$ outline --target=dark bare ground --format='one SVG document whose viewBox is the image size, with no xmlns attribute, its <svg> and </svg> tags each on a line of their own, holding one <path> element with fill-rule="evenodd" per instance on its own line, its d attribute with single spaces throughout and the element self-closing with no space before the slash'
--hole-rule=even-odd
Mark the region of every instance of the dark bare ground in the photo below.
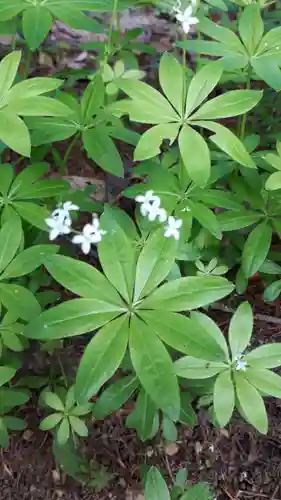
<svg viewBox="0 0 281 500">
<path fill-rule="evenodd" d="M 227 429 L 214 429 L 204 414 L 199 415 L 198 424 L 195 428 L 184 426 L 180 428 L 176 453 L 170 456 L 160 436 L 148 443 L 143 444 L 132 430 L 127 429 L 124 422 L 127 410 L 123 410 L 103 422 L 94 422 L 91 427 L 90 436 L 84 444 L 87 457 L 106 467 L 114 476 L 107 488 L 98 494 L 62 474 L 58 474 L 51 450 L 51 437 L 38 430 L 39 418 L 30 404 L 24 411 L 29 430 L 13 436 L 9 450 L 3 450 L 0 474 L 0 500 L 50 500 L 63 498 L 69 500 L 143 500 L 141 493 L 140 467 L 144 464 L 159 466 L 169 483 L 180 467 L 187 467 L 190 481 L 204 480 L 210 483 L 218 500 L 243 500 L 258 499 L 281 500 L 281 430 L 280 415 L 281 401 L 268 399 L 267 403 L 270 423 L 268 436 L 262 436 L 237 417 Z M 254 344 L 281 341 L 280 328 L 263 322 L 255 322 Z M 216 320 L 222 327 L 228 323 L 229 316 L 225 313 L 216 314 Z M 74 366 L 81 355 L 81 345 L 72 350 L 70 345 L 70 351 L 76 351 Z"/>
</svg>

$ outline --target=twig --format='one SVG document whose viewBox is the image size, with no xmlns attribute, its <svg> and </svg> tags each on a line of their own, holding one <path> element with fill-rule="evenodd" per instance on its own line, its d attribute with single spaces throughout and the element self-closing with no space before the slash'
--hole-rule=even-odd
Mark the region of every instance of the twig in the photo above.
<svg viewBox="0 0 281 500">
<path fill-rule="evenodd" d="M 273 316 L 264 315 L 259 313 L 254 315 L 254 317 L 256 320 L 274 324 L 281 325 L 281 318 L 277 318 Z M 229 307 L 223 304 L 217 303 L 215 303 L 210 306 L 211 309 L 220 311 L 228 313 L 232 313 L 231 314 L 235 312 L 235 309 Z"/>
<path fill-rule="evenodd" d="M 271 500 L 277 500 L 276 497 L 276 495 L 280 487 L 280 485 L 277 485 L 274 491 L 272 497 L 271 495 Z"/>
</svg>

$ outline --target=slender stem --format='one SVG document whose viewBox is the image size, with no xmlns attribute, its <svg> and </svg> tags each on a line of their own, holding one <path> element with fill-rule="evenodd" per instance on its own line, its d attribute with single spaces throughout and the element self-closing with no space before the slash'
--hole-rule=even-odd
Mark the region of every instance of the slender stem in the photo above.
<svg viewBox="0 0 281 500">
<path fill-rule="evenodd" d="M 63 158 L 63 168 L 64 172 L 62 173 L 65 173 L 67 168 L 67 165 L 71 152 L 79 137 L 79 133 L 75 134 L 67 149 L 65 154 Z"/>
<path fill-rule="evenodd" d="M 25 64 L 24 70 L 24 74 L 23 76 L 24 80 L 28 77 L 30 69 L 32 54 L 31 50 L 28 48 L 27 50 Z"/>
<path fill-rule="evenodd" d="M 111 20 L 109 31 L 107 48 L 106 52 L 105 59 L 104 63 L 107 63 L 109 55 L 111 54 L 112 46 L 112 39 L 113 29 L 116 19 L 117 12 L 118 6 L 118 0 L 114 0 L 114 2 Z"/>
<path fill-rule="evenodd" d="M 245 136 L 246 125 L 247 119 L 247 112 L 243 114 L 241 121 L 240 129 L 240 133 L 239 135 L 241 140 L 243 141 Z M 246 85 L 246 89 L 249 90 L 251 85 L 251 67 L 249 64 L 248 69 Z"/>
<path fill-rule="evenodd" d="M 58 357 L 58 361 L 60 366 L 61 372 L 64 382 L 66 389 L 68 388 L 68 384 L 66 375 L 61 359 L 59 354 Z"/>
</svg>

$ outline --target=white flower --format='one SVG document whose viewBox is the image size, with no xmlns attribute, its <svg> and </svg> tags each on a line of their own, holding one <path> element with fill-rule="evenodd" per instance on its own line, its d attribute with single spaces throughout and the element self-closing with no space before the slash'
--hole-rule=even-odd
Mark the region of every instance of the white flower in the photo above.
<svg viewBox="0 0 281 500">
<path fill-rule="evenodd" d="M 46 218 L 45 221 L 49 228 L 50 228 L 49 239 L 52 240 L 56 239 L 57 237 L 61 235 L 68 234 L 71 232 L 71 219 L 70 219 L 66 217 L 57 217 L 59 218 L 53 217 L 49 217 L 51 218 Z"/>
<path fill-rule="evenodd" d="M 179 230 L 182 225 L 182 221 L 181 219 L 177 219 L 172 216 L 169 216 L 167 225 L 165 227 L 165 231 L 164 236 L 167 237 L 173 237 L 177 240 L 179 240 L 180 236 L 180 232 Z"/>
<path fill-rule="evenodd" d="M 236 357 L 235 358 L 235 370 L 238 371 L 246 371 L 247 366 L 247 362 L 243 359 L 243 355 L 241 355 Z"/>
<path fill-rule="evenodd" d="M 158 217 L 160 222 L 165 222 L 167 218 L 166 211 L 160 207 L 161 201 L 159 197 L 154 195 L 152 190 L 148 190 L 144 195 L 138 195 L 135 200 L 140 203 L 140 211 L 142 216 L 148 216 L 149 221 L 154 221 Z"/>
<path fill-rule="evenodd" d="M 187 34 L 190 30 L 191 26 L 196 24 L 199 22 L 198 18 L 192 15 L 193 13 L 193 5 L 191 5 L 186 8 L 184 12 L 180 11 L 178 8 L 176 11 L 176 19 L 181 23 L 183 31 Z"/>
<path fill-rule="evenodd" d="M 58 205 L 56 209 L 52 212 L 51 217 L 57 219 L 57 218 L 62 219 L 66 218 L 71 219 L 70 214 L 69 212 L 75 210 L 79 210 L 79 207 L 71 202 L 72 201 L 68 201 L 66 202 Z"/>
<path fill-rule="evenodd" d="M 95 216 L 93 216 L 92 224 L 86 224 L 83 229 L 81 234 L 73 236 L 72 243 L 81 245 L 81 248 L 84 254 L 90 253 L 91 245 L 99 243 L 102 239 L 103 235 L 107 232 L 101 229 L 100 228 L 100 224 L 99 219 Z"/>
</svg>

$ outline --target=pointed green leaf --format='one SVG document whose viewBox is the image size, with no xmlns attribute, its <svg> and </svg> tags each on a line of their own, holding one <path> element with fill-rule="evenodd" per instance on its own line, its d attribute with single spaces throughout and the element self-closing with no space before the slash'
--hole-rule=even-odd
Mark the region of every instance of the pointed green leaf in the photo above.
<svg viewBox="0 0 281 500">
<path fill-rule="evenodd" d="M 195 309 L 206 305 L 216 301 L 230 294 L 234 287 L 233 284 L 224 278 L 212 276 L 204 276 L 200 277 L 189 277 L 178 279 L 163 285 L 141 302 L 139 308 L 142 309 L 153 309 L 173 311 L 181 311 Z"/>
<path fill-rule="evenodd" d="M 220 329 L 212 319 L 205 314 L 197 311 L 192 311 L 190 315 L 190 319 L 195 321 L 194 322 L 202 328 L 207 332 L 209 336 L 213 337 L 215 343 L 219 345 L 224 353 L 226 359 L 229 360 L 229 353 L 227 344 L 224 335 Z M 208 350 L 209 353 L 209 347 Z"/>
<path fill-rule="evenodd" d="M 180 411 L 180 404 L 179 389 L 171 358 L 164 346 L 155 333 L 150 330 L 145 323 L 136 317 L 134 317 L 131 323 L 130 332 L 130 353 L 133 365 L 137 375 L 142 385 L 156 405 L 174 420 L 178 419 Z"/>
<path fill-rule="evenodd" d="M 0 193 L 3 195 L 7 195 L 13 179 L 14 173 L 12 166 L 9 164 L 0 164 Z"/>
<path fill-rule="evenodd" d="M 7 382 L 11 380 L 14 376 L 17 370 L 9 366 L 0 366 L 0 386 L 4 385 Z"/>
<path fill-rule="evenodd" d="M 245 356 L 245 360 L 251 367 L 258 368 L 273 368 L 277 367 L 281 365 L 281 343 L 272 343 L 274 344 L 263 345 L 255 349 Z"/>
<path fill-rule="evenodd" d="M 0 231 L 0 273 L 4 270 L 11 261 L 17 252 L 23 236 L 21 222 L 20 218 L 17 216 L 6 222 L 2 227 Z"/>
<path fill-rule="evenodd" d="M 69 421 L 72 428 L 75 433 L 81 437 L 87 437 L 88 435 L 88 429 L 86 425 L 83 420 L 75 416 L 69 416 Z"/>
<path fill-rule="evenodd" d="M 68 257 L 60 255 L 47 255 L 44 260 L 44 264 L 48 271 L 57 282 L 74 293 L 84 298 L 93 298 L 97 297 L 101 300 L 115 305 L 122 308 L 123 303 L 119 295 L 104 275 L 95 268 L 84 262 Z"/>
<path fill-rule="evenodd" d="M 70 434 L 70 428 L 69 421 L 65 418 L 64 418 L 61 423 L 58 429 L 57 434 L 57 440 L 59 445 L 63 445 L 68 441 Z"/>
<path fill-rule="evenodd" d="M 255 274 L 260 268 L 260 267 L 264 262 L 268 254 L 270 248 L 272 236 L 272 227 L 267 221 L 263 221 L 252 230 L 247 239 L 243 249 L 242 258 L 242 268 L 245 275 L 248 278 Z"/>
<path fill-rule="evenodd" d="M 147 475 L 145 487 L 145 500 L 170 500 L 170 496 L 169 491 L 165 482 L 161 474 L 156 467 L 151 467 Z"/>
<path fill-rule="evenodd" d="M 184 78 L 185 78 L 182 65 L 179 62 L 175 57 L 167 52 L 162 55 L 160 62 L 159 71 L 159 79 L 161 87 L 167 98 L 174 107 L 178 112 L 181 117 L 183 114 L 183 108 L 185 100 L 184 91 Z"/>
<path fill-rule="evenodd" d="M 165 311 L 161 311 L 160 315 L 158 311 L 141 311 L 140 317 L 145 320 L 150 330 L 156 333 L 163 342 L 180 352 L 204 359 L 213 360 L 224 360 L 226 357 L 225 352 L 217 340 L 211 335 L 205 326 L 196 321 L 196 317 L 191 319 L 176 313 Z"/>
<path fill-rule="evenodd" d="M 244 90 L 236 90 L 227 92 L 207 102 L 197 111 L 190 118 L 190 120 L 208 120 L 225 118 L 240 115 L 246 113 L 258 104 L 258 103 L 262 97 L 262 91 Z"/>
<path fill-rule="evenodd" d="M 0 446 L 3 448 L 8 448 L 9 446 L 9 436 L 8 431 L 3 418 L 0 417 Z"/>
<path fill-rule="evenodd" d="M 232 317 L 230 322 L 228 334 L 229 342 L 231 349 L 233 359 L 237 356 L 241 355 L 247 347 L 250 341 L 253 329 L 253 314 L 251 306 L 248 302 L 241 303 Z"/>
<path fill-rule="evenodd" d="M 219 62 L 212 62 L 207 64 L 200 69 L 191 80 L 188 90 L 186 102 L 185 117 L 189 116 L 192 112 L 195 109 L 205 100 L 215 87 L 218 83 L 222 75 L 223 69 Z"/>
<path fill-rule="evenodd" d="M 222 239 L 222 235 L 219 223 L 214 213 L 206 206 L 202 203 L 198 202 L 194 202 L 188 199 L 188 205 L 191 210 L 192 216 L 204 227 L 212 234 L 218 239 Z"/>
<path fill-rule="evenodd" d="M 252 4 L 246 6 L 241 15 L 239 21 L 239 33 L 242 40 L 249 54 L 250 55 L 254 55 L 257 48 L 262 38 L 264 30 L 264 24 L 262 20 L 261 13 L 260 5 L 256 4 Z"/>
<path fill-rule="evenodd" d="M 45 259 L 49 256 L 56 253 L 59 249 L 59 245 L 51 245 L 36 245 L 24 250 L 14 258 L 12 262 L 7 266 L 0 278 L 2 279 L 13 278 L 23 276 L 31 273 L 37 268 L 44 263 Z M 1 231 L 0 236 L 1 238 Z"/>
<path fill-rule="evenodd" d="M 13 202 L 13 207 L 20 216 L 21 218 L 25 220 L 32 225 L 37 227 L 42 230 L 47 230 L 47 226 L 45 220 L 45 219 L 51 215 L 48 209 L 40 205 L 34 203 L 26 202 Z"/>
<path fill-rule="evenodd" d="M 241 373 L 235 373 L 235 379 L 236 395 L 240 406 L 242 411 L 242 416 L 262 434 L 266 434 L 268 430 L 268 421 L 266 409 L 262 398 L 260 394 L 254 386 L 249 383 Z"/>
<path fill-rule="evenodd" d="M 61 421 L 63 417 L 63 414 L 61 413 L 53 413 L 41 421 L 40 426 L 39 426 L 41 430 L 46 431 L 52 429 L 58 425 Z"/>
<path fill-rule="evenodd" d="M 126 425 L 130 428 L 134 428 L 137 432 L 138 436 L 143 442 L 154 437 L 155 432 L 154 431 L 155 422 L 158 416 L 158 413 L 154 404 L 149 396 L 145 390 L 141 389 L 136 402 L 135 408 L 128 417 L 126 421 Z"/>
<path fill-rule="evenodd" d="M 128 319 L 124 316 L 110 322 L 95 334 L 91 341 L 87 346 L 83 355 L 77 372 L 75 388 L 76 396 L 77 400 L 82 404 L 88 401 L 93 395 L 97 393 L 102 386 L 115 372 L 121 363 L 125 353 L 128 341 L 129 331 Z"/>
<path fill-rule="evenodd" d="M 20 431 L 25 429 L 26 427 L 26 423 L 21 419 L 17 417 L 9 416 L 4 416 L 3 419 L 7 429 L 14 431 Z"/>
<path fill-rule="evenodd" d="M 214 396 L 213 394 L 215 416 L 220 426 L 224 427 L 230 420 L 234 410 L 235 400 L 235 393 L 230 369 L 225 371 L 220 373 L 216 379 L 214 387 Z"/>
<path fill-rule="evenodd" d="M 10 112 L 7 107 L 3 109 L 0 109 L 0 139 L 11 149 L 23 156 L 29 157 L 31 148 L 29 132 L 24 122 L 15 114 Z"/>
<path fill-rule="evenodd" d="M 116 306 L 101 300 L 95 299 L 75 299 L 63 303 L 57 306 L 47 310 L 31 321 L 24 331 L 24 335 L 30 338 L 34 338 L 42 340 L 47 340 L 58 339 L 78 335 L 92 331 L 111 321 L 114 318 L 124 311 Z M 1 299 L 1 286 L 0 288 L 0 301 Z"/>
<path fill-rule="evenodd" d="M 61 399 L 60 398 L 56 393 L 48 391 L 45 391 L 42 396 L 42 398 L 45 404 L 53 409 L 63 412 L 64 410 L 64 406 Z"/>
<path fill-rule="evenodd" d="M 14 51 L 9 54 L 2 59 L 0 65 L 0 98 L 4 97 L 7 92 L 8 92 L 14 81 L 17 73 L 21 58 L 21 51 Z M 2 20 L 1 7 L 1 3 L 0 6 L 0 17 Z"/>
<path fill-rule="evenodd" d="M 277 172 L 275 172 L 269 176 L 267 180 L 266 179 L 265 188 L 268 190 L 274 190 L 281 189 L 281 172 L 279 171 Z"/>
<path fill-rule="evenodd" d="M 91 128 L 84 131 L 82 135 L 83 139 L 83 143 L 89 157 L 90 158 L 95 161 L 96 164 L 105 171 L 110 173 L 119 177 L 124 177 L 124 170 L 122 161 L 117 149 L 114 143 L 108 135 L 103 131 L 99 131 L 98 128 Z"/>
<path fill-rule="evenodd" d="M 151 158 L 160 154 L 162 142 L 167 139 L 171 147 L 177 137 L 180 126 L 180 124 L 176 123 L 168 123 L 166 124 L 162 124 L 156 125 L 149 129 L 143 134 L 139 140 L 134 153 L 134 161 L 140 161 L 145 160 Z"/>
<path fill-rule="evenodd" d="M 210 176 L 211 162 L 209 149 L 203 137 L 195 130 L 185 125 L 182 129 L 179 135 L 179 145 L 181 157 L 188 174 L 197 186 L 205 186 Z"/>
<path fill-rule="evenodd" d="M 137 377 L 130 375 L 122 378 L 105 389 L 101 395 L 98 399 L 93 409 L 94 415 L 97 420 L 102 420 L 108 416 L 114 413 L 122 407 L 130 397 L 137 388 L 139 384 Z"/>
<path fill-rule="evenodd" d="M 85 123 L 89 123 L 93 116 L 97 114 L 98 111 L 104 102 L 104 84 L 102 79 L 99 73 L 96 73 L 93 78 L 88 85 L 83 94 L 81 102 L 81 112 L 84 119 Z"/>
<path fill-rule="evenodd" d="M 0 301 L 4 306 L 12 314 L 14 314 L 14 318 L 16 319 L 20 318 L 29 321 L 33 317 L 39 314 L 41 309 L 39 303 L 36 298 L 31 291 L 19 285 L 11 284 L 4 284 L 4 283 L 0 285 Z"/>
<path fill-rule="evenodd" d="M 150 235 L 143 248 L 137 262 L 134 295 L 134 302 L 149 294 L 160 283 L 166 278 L 174 262 L 176 255 L 178 244 L 174 238 L 165 238 L 163 234 L 163 229 L 161 228 Z"/>
<path fill-rule="evenodd" d="M 245 378 L 261 392 L 274 397 L 279 398 L 281 397 L 281 377 L 277 374 L 271 371 L 266 369 L 256 368 L 251 368 L 249 366 L 244 374 Z"/>
<path fill-rule="evenodd" d="M 245 210 L 244 208 L 240 210 L 232 211 L 227 211 L 220 213 L 217 217 L 221 228 L 223 232 L 228 231 L 232 231 L 250 226 L 257 222 L 261 219 L 261 214 L 257 212 Z"/>
<path fill-rule="evenodd" d="M 190 379 L 203 379 L 212 377 L 218 373 L 225 371 L 228 367 L 228 365 L 222 362 L 208 361 L 209 360 L 200 359 L 190 356 L 186 356 L 181 358 L 174 363 L 175 374 L 179 377 Z"/>
<path fill-rule="evenodd" d="M 52 26 L 53 21 L 52 16 L 50 12 L 47 8 L 42 5 L 35 5 L 33 8 L 31 5 L 29 9 L 24 10 L 22 21 L 24 37 L 28 44 L 30 49 L 35 52 L 46 37 Z"/>
</svg>

